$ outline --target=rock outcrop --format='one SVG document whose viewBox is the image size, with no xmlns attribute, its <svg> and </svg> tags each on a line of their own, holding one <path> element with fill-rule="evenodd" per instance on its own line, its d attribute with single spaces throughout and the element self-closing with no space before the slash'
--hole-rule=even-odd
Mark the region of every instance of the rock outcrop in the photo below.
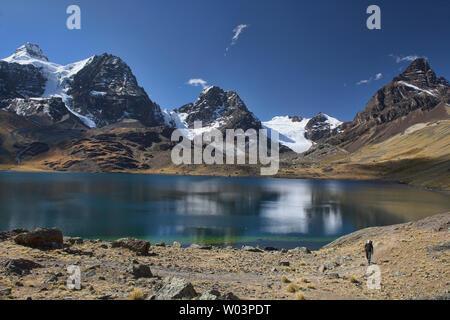
<svg viewBox="0 0 450 320">
<path fill-rule="evenodd" d="M 54 228 L 50 229 L 46 228 L 39 228 L 31 232 L 22 233 L 16 236 L 14 240 L 17 244 L 34 248 L 61 248 L 63 245 L 63 236 L 62 232 L 58 229 Z"/>
<path fill-rule="evenodd" d="M 137 81 L 130 68 L 125 62 L 118 57 L 107 54 L 93 57 L 93 60 L 75 75 L 67 93 L 72 96 L 71 107 L 79 113 L 87 116 L 94 121 L 97 127 L 101 127 L 118 122 L 123 119 L 135 119 L 148 126 L 158 126 L 164 124 L 164 120 L 159 106 L 151 101 L 144 89 L 138 85 Z"/>
<path fill-rule="evenodd" d="M 164 279 L 161 289 L 157 292 L 155 296 L 155 300 L 172 300 L 191 299 L 197 296 L 197 293 L 191 283 L 184 279 L 173 277 L 175 278 L 168 278 Z"/>
<path fill-rule="evenodd" d="M 147 241 L 131 238 L 123 238 L 117 240 L 112 243 L 112 247 L 115 248 L 123 248 L 128 249 L 140 255 L 147 255 L 151 244 Z"/>
</svg>

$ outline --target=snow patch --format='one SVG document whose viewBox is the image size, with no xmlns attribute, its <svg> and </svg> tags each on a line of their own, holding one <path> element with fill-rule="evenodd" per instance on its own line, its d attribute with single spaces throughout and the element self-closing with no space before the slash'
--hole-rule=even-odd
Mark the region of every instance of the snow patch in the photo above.
<svg viewBox="0 0 450 320">
<path fill-rule="evenodd" d="M 428 90 L 422 89 L 418 87 L 403 81 L 399 81 L 398 83 L 413 89 L 427 94 L 431 96 L 436 97 L 436 95 L 430 91 Z"/>
<path fill-rule="evenodd" d="M 262 122 L 263 128 L 268 129 L 268 133 L 269 139 L 271 136 L 271 130 L 277 131 L 279 134 L 279 143 L 289 148 L 297 153 L 301 153 L 306 151 L 312 147 L 313 142 L 304 137 L 306 132 L 305 128 L 310 119 L 304 119 L 300 122 L 293 122 L 289 116 L 278 116 L 267 122 Z"/>
<path fill-rule="evenodd" d="M 96 91 L 91 91 L 90 94 L 91 96 L 96 97 L 102 97 L 106 95 L 108 93 L 104 92 Z"/>
<path fill-rule="evenodd" d="M 305 152 L 313 146 L 314 142 L 305 137 L 306 130 L 306 126 L 311 119 L 304 119 L 299 122 L 294 121 L 288 116 L 278 116 L 267 122 L 262 122 L 263 128 L 268 129 L 268 136 L 271 137 L 271 130 L 277 131 L 279 134 L 279 143 L 289 148 L 297 153 Z M 333 130 L 343 123 L 337 119 L 327 115 L 323 114 L 327 118 L 326 122 L 330 125 L 330 129 Z"/>
</svg>

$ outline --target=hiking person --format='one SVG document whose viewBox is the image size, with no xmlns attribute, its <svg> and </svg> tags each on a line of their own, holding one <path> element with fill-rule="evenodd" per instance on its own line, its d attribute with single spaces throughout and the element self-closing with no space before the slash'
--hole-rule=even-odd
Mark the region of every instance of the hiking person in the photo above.
<svg viewBox="0 0 450 320">
<path fill-rule="evenodd" d="M 365 245 L 365 251 L 369 266 L 371 264 L 371 260 L 373 255 L 373 245 L 372 240 L 367 240 L 366 244 Z"/>
</svg>

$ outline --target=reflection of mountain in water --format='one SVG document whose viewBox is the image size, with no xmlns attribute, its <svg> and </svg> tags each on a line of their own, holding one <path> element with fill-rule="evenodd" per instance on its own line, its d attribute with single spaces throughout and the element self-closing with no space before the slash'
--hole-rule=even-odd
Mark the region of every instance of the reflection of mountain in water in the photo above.
<svg viewBox="0 0 450 320">
<path fill-rule="evenodd" d="M 0 230 L 22 227 L 30 229 L 37 227 L 59 227 L 68 235 L 96 238 L 136 237 L 170 241 L 177 240 L 187 243 L 213 240 L 217 242 L 244 242 L 248 239 L 271 239 L 281 241 L 286 238 L 301 239 L 314 239 L 333 238 L 369 226 L 392 224 L 416 219 L 450 210 L 447 195 L 403 186 L 369 182 L 296 180 L 245 178 L 230 179 L 226 178 L 98 174 L 57 174 L 1 173 L 0 202 Z"/>
</svg>

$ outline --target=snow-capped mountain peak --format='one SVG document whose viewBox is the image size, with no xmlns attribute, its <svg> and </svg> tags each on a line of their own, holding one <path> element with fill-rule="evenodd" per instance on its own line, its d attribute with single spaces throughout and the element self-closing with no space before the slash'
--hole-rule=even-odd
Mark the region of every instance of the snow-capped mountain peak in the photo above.
<svg viewBox="0 0 450 320">
<path fill-rule="evenodd" d="M 48 59 L 45 55 L 42 50 L 37 44 L 32 44 L 34 43 L 27 42 L 27 43 L 21 46 L 17 49 L 16 50 L 14 54 L 4 60 L 4 61 L 12 63 L 13 62 L 20 63 L 20 61 L 25 61 L 33 59 L 48 61 Z"/>
<path fill-rule="evenodd" d="M 195 103 L 189 103 L 171 112 L 164 111 L 164 115 L 167 126 L 168 125 L 185 131 L 185 136 L 191 138 L 214 128 L 223 131 L 227 129 L 241 129 L 246 130 L 250 128 L 258 129 L 261 128 L 261 122 L 247 108 L 245 104 L 236 92 L 232 91 L 225 91 L 217 86 L 211 86 L 204 89 Z M 201 121 L 203 128 L 195 130 L 193 127 L 196 121 Z"/>
<path fill-rule="evenodd" d="M 151 101 L 143 88 L 139 87 L 136 79 L 128 65 L 118 57 L 106 54 L 99 56 L 94 56 L 84 60 L 66 65 L 50 62 L 38 45 L 27 43 L 15 51 L 11 56 L 0 61 L 0 70 L 4 72 L 0 76 L 0 100 L 8 99 L 3 108 L 19 114 L 30 116 L 38 111 L 33 109 L 38 105 L 31 103 L 29 99 L 49 99 L 60 98 L 68 111 L 80 119 L 88 127 L 101 127 L 118 122 L 126 118 L 136 119 L 147 125 L 162 125 L 163 121 L 160 107 Z M 11 86 L 14 90 L 10 90 Z"/>
<path fill-rule="evenodd" d="M 296 116 L 292 117 L 288 116 L 278 116 L 269 121 L 262 123 L 263 127 L 267 129 L 270 137 L 270 130 L 279 132 L 279 143 L 289 148 L 295 152 L 300 153 L 307 151 L 317 141 L 328 135 L 339 126 L 343 123 L 342 122 L 332 117 L 320 112 L 317 116 L 309 119 Z"/>
<path fill-rule="evenodd" d="M 12 56 L 1 60 L 10 63 L 16 63 L 22 65 L 30 65 L 40 70 L 41 74 L 46 80 L 44 93 L 40 96 L 26 96 L 23 98 L 46 98 L 48 99 L 56 97 L 61 98 L 70 112 L 76 116 L 88 127 L 95 127 L 95 123 L 88 117 L 82 115 L 71 109 L 71 98 L 68 92 L 70 86 L 70 82 L 73 77 L 89 63 L 92 61 L 93 57 L 74 63 L 65 66 L 50 62 L 38 45 L 30 43 L 26 43 L 26 44 L 18 48 Z"/>
</svg>

